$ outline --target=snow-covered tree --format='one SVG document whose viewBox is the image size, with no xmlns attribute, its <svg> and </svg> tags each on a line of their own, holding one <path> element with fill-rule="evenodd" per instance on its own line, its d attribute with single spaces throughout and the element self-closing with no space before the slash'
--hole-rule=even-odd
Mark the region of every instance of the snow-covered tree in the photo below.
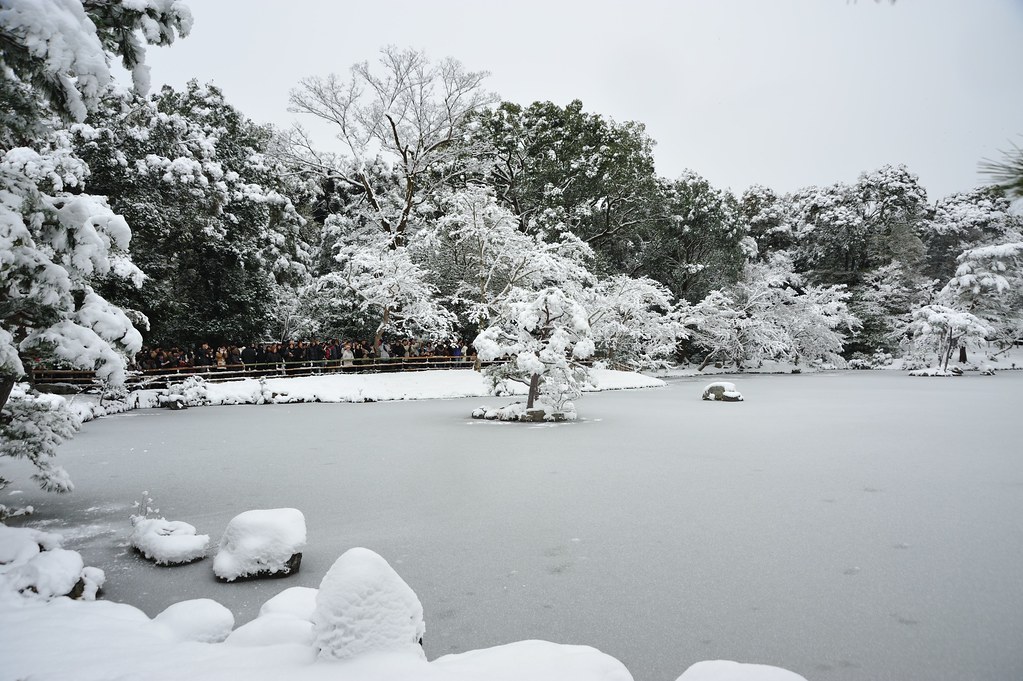
<svg viewBox="0 0 1023 681">
<path fill-rule="evenodd" d="M 773 359 L 799 361 L 842 363 L 840 355 L 847 333 L 859 325 L 847 308 L 848 294 L 842 286 L 807 286 L 800 276 L 793 272 L 792 263 L 784 254 L 777 254 L 766 264 L 750 263 L 745 267 L 742 278 L 730 288 L 712 291 L 704 300 L 682 311 L 684 324 L 692 329 L 692 342 L 706 353 L 701 369 L 713 360 L 731 360 L 741 369 L 745 363 Z"/>
<path fill-rule="evenodd" d="M 514 288 L 537 290 L 547 285 L 589 281 L 593 277 L 586 266 L 593 258 L 593 251 L 572 233 L 563 233 L 548 241 L 543 233 L 527 234 L 520 229 L 519 220 L 508 208 L 499 204 L 492 190 L 476 184 L 464 189 L 445 192 L 437 202 L 442 216 L 424 226 L 421 243 L 416 246 L 417 257 L 430 267 L 448 301 L 478 333 L 495 313 L 496 309 Z"/>
<path fill-rule="evenodd" d="M 454 315 L 443 307 L 438 297 L 436 288 L 430 283 L 428 271 L 414 261 L 408 248 L 393 249 L 377 246 L 357 244 L 340 250 L 338 257 L 343 266 L 339 272 L 326 275 L 324 279 L 340 282 L 354 294 L 360 308 L 379 320 L 375 333 L 375 344 L 379 344 L 385 332 L 443 339 L 450 335 L 455 321 Z"/>
<path fill-rule="evenodd" d="M 948 363 L 954 350 L 960 347 L 980 347 L 986 343 L 985 337 L 993 331 L 985 322 L 969 312 L 955 309 L 939 304 L 930 304 L 915 310 L 907 329 L 912 347 L 919 352 L 930 352 L 936 356 L 938 368 L 944 371 L 948 371 Z"/>
<path fill-rule="evenodd" d="M 865 274 L 862 283 L 851 292 L 850 309 L 862 323 L 862 327 L 855 332 L 846 347 L 847 352 L 857 352 L 869 355 L 879 352 L 896 353 L 913 310 L 932 301 L 935 295 L 936 281 L 927 279 L 904 266 L 898 260 Z"/>
<path fill-rule="evenodd" d="M 563 289 L 549 286 L 537 292 L 515 287 L 501 303 L 490 325 L 475 338 L 474 345 L 481 360 L 495 363 L 485 370 L 496 391 L 504 381 L 514 381 L 528 386 L 527 409 L 533 408 L 538 400 L 548 403 L 555 410 L 565 410 L 569 401 L 579 398 L 588 370 L 581 361 L 592 357 L 595 348 L 585 308 Z"/>
<path fill-rule="evenodd" d="M 583 288 L 580 296 L 589 315 L 588 319 L 598 355 L 605 357 L 610 364 L 636 369 L 660 366 L 676 352 L 679 341 L 688 335 L 676 312 L 670 292 L 662 285 L 648 278 L 632 278 L 622 274 L 600 280 L 595 286 Z"/>
<path fill-rule="evenodd" d="M 61 121 L 82 121 L 111 82 L 110 60 L 117 57 L 134 72 L 136 89 L 142 93 L 148 85 L 143 43 L 166 44 L 189 30 L 191 18 L 183 4 L 149 0 L 134 2 L 82 2 L 78 0 L 4 0 L 0 5 L 0 91 L 9 114 L 0 115 L 0 443 L 3 455 L 26 456 L 37 468 L 37 479 L 45 489 L 70 490 L 66 474 L 48 461 L 60 440 L 75 432 L 77 422 L 30 388 L 32 372 L 37 363 L 95 370 L 101 379 L 114 384 L 124 381 L 124 354 L 138 350 L 142 339 L 126 315 L 97 293 L 94 285 L 100 277 L 116 277 L 140 286 L 143 275 L 127 256 L 131 232 L 123 217 L 114 213 L 105 198 L 85 193 L 89 167 L 75 154 Z M 17 387 L 17 382 L 27 378 L 29 387 Z"/>
<path fill-rule="evenodd" d="M 964 251 L 980 246 L 1014 241 L 1014 234 L 1023 230 L 1023 219 L 1012 214 L 1010 201 L 1000 190 L 989 188 L 980 188 L 971 191 L 953 194 L 938 201 L 928 219 L 921 224 L 922 236 L 926 249 L 925 273 L 928 277 L 946 281 L 952 277 L 957 266 L 956 258 Z"/>
<path fill-rule="evenodd" d="M 592 247 L 596 256 L 596 270 L 605 271 L 633 270 L 637 264 L 656 203 L 657 183 L 652 153 L 653 143 L 642 124 L 634 122 L 620 123 L 584 109 L 582 101 L 576 100 L 563 107 L 550 102 L 536 102 L 526 107 L 503 101 L 495 110 L 484 110 L 474 118 L 463 157 L 470 176 L 494 188 L 500 203 L 518 217 L 520 228 L 530 234 L 544 233 L 550 240 L 567 229 Z"/>
<path fill-rule="evenodd" d="M 686 171 L 677 180 L 660 182 L 661 217 L 649 241 L 644 247 L 640 272 L 662 283 L 679 299 L 698 300 L 713 289 L 727 286 L 737 279 L 745 261 L 745 253 L 741 245 L 746 234 L 745 227 L 738 222 L 735 197 L 729 191 L 716 189 L 703 177 L 692 171 Z"/>
<path fill-rule="evenodd" d="M 956 273 L 940 293 L 938 299 L 958 309 L 970 312 L 983 320 L 992 329 L 989 339 L 1003 347 L 1009 347 L 1023 339 L 1023 240 L 978 247 L 967 250 L 958 256 Z"/>
<path fill-rule="evenodd" d="M 915 176 L 904 166 L 887 165 L 871 172 L 862 173 L 855 184 L 838 183 L 827 187 L 807 187 L 790 196 L 792 229 L 796 240 L 795 261 L 800 271 L 811 273 L 817 282 L 856 284 L 862 273 L 897 260 L 908 266 L 914 266 L 923 256 L 923 246 L 919 236 L 920 225 L 925 216 L 927 206 L 926 193 Z"/>
<path fill-rule="evenodd" d="M 394 246 L 402 247 L 417 209 L 450 175 L 461 171 L 453 164 L 459 153 L 455 143 L 463 138 L 469 116 L 493 102 L 495 97 L 481 87 L 488 73 L 467 71 L 459 61 L 449 58 L 434 63 L 422 52 L 388 47 L 383 49 L 377 67 L 365 62 L 352 65 L 350 78 L 343 79 L 335 75 L 305 78 L 291 94 L 291 110 L 311 115 L 332 125 L 345 148 L 340 156 L 318 152 L 306 133 L 298 127 L 289 134 L 290 145 L 280 150 L 292 162 L 348 185 L 360 193 L 359 217 L 373 224 L 389 236 Z M 381 182 L 371 167 L 381 162 L 390 166 L 397 182 Z"/>
<path fill-rule="evenodd" d="M 89 125 L 75 127 L 76 148 L 91 168 L 90 186 L 110 196 L 115 209 L 127 217 L 133 227 L 136 262 L 149 278 L 138 292 L 108 286 L 110 296 L 145 313 L 153 322 L 150 338 L 158 342 L 245 341 L 264 335 L 281 288 L 305 284 L 311 254 L 303 230 L 304 223 L 289 195 L 293 189 L 281 164 L 266 155 L 271 138 L 270 129 L 255 125 L 224 100 L 221 90 L 191 81 L 182 92 L 166 87 L 152 98 L 110 97 L 88 120 Z"/>
</svg>

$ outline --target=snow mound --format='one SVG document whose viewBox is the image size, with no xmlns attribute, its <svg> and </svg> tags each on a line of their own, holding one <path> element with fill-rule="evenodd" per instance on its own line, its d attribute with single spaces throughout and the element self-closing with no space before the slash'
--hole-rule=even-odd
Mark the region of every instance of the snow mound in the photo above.
<svg viewBox="0 0 1023 681">
<path fill-rule="evenodd" d="M 93 600 L 106 579 L 103 571 L 97 568 L 85 566 L 82 557 L 78 552 L 60 548 L 61 536 L 25 528 L 13 528 L 0 524 L 0 595 L 20 594 L 24 596 L 47 600 L 61 596 Z"/>
<path fill-rule="evenodd" d="M 233 631 L 224 642 L 230 645 L 248 647 L 264 646 L 282 644 L 295 644 L 311 648 L 314 643 L 314 637 L 312 620 L 315 609 L 318 589 L 306 587 L 292 587 L 281 592 L 264 603 L 257 618 Z"/>
<path fill-rule="evenodd" d="M 316 607 L 313 617 L 316 647 L 320 658 L 342 660 L 373 652 L 414 650 L 425 660 L 421 645 L 425 630 L 422 605 L 415 593 L 380 555 L 366 548 L 352 548 L 338 558 L 322 580 L 316 599 Z"/>
<path fill-rule="evenodd" d="M 234 626 L 234 617 L 230 610 L 216 601 L 204 598 L 183 601 L 173 604 L 157 615 L 153 621 L 169 629 L 177 640 L 184 641 L 193 641 L 203 643 L 219 643 L 227 638 Z"/>
<path fill-rule="evenodd" d="M 169 565 L 188 563 L 205 557 L 210 539 L 208 535 L 197 535 L 195 527 L 187 523 L 176 521 L 169 521 L 163 518 L 140 518 L 134 521 L 134 527 L 129 540 L 130 545 L 156 564 Z"/>
<path fill-rule="evenodd" d="M 591 647 L 576 645 L 566 645 L 536 640 L 527 640 L 489 648 L 442 656 L 431 664 L 458 678 L 473 679 L 485 679 L 489 681 L 519 681 L 526 679 L 533 681 L 554 681 L 588 679 L 604 681 L 632 681 L 632 676 L 620 661 Z"/>
<path fill-rule="evenodd" d="M 274 615 L 287 615 L 312 622 L 313 613 L 316 607 L 316 597 L 319 589 L 308 587 L 291 587 L 281 592 L 264 603 L 259 612 L 259 617 Z"/>
<path fill-rule="evenodd" d="M 739 663 L 731 661 L 717 660 L 699 662 L 691 666 L 676 681 L 806 681 L 805 678 L 795 673 L 781 668 L 764 665 Z"/>
<path fill-rule="evenodd" d="M 213 568 L 217 577 L 226 581 L 233 581 L 238 578 L 264 576 L 284 576 L 297 569 L 301 558 L 301 551 L 306 542 L 306 528 L 304 515 L 295 508 L 244 511 L 230 521 L 221 540 Z"/>
<path fill-rule="evenodd" d="M 732 402 L 743 401 L 743 397 L 736 387 L 734 383 L 721 381 L 709 384 L 705 387 L 702 396 L 702 400 L 713 401 L 725 401 Z"/>
<path fill-rule="evenodd" d="M 232 646 L 251 647 L 258 647 L 283 644 L 295 644 L 305 646 L 312 646 L 314 642 L 313 625 L 310 621 L 287 615 L 274 614 L 276 615 L 262 615 L 235 630 L 226 638 L 225 643 Z"/>
</svg>

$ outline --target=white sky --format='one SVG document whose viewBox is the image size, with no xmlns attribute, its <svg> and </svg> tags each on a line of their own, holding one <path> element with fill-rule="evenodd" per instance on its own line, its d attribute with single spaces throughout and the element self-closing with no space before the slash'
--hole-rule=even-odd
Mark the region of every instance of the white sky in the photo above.
<svg viewBox="0 0 1023 681">
<path fill-rule="evenodd" d="M 154 87 L 166 82 L 180 88 L 190 78 L 219 85 L 230 102 L 255 121 L 287 126 L 297 117 L 287 111 L 288 92 L 304 76 L 347 73 L 352 63 L 374 59 L 383 45 L 417 48 L 436 58 L 454 56 L 471 70 L 490 70 L 489 89 L 518 104 L 548 99 L 560 105 L 581 98 L 587 110 L 620 121 L 642 121 L 654 141 L 658 174 L 672 178 L 690 167 L 718 186 L 740 191 L 755 182 L 786 192 L 805 185 L 854 180 L 859 173 L 886 163 L 906 163 L 920 178 L 932 199 L 982 183 L 977 162 L 1023 141 L 1023 0 L 847 0 L 690 0 L 574 1 L 392 0 L 385 2 L 342 2 L 307 0 L 185 0 L 196 18 L 193 34 L 169 48 L 149 48 Z M 322 145 L 334 146 L 325 130 Z"/>
</svg>

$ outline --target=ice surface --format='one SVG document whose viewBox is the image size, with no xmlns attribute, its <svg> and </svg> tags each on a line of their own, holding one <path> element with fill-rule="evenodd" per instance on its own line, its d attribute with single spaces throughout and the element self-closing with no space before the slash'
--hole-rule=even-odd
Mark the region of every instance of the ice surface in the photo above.
<svg viewBox="0 0 1023 681">
<path fill-rule="evenodd" d="M 301 552 L 306 542 L 306 528 L 304 515 L 299 510 L 292 508 L 248 510 L 234 517 L 228 525 L 220 542 L 219 549 L 212 569 L 219 578 L 229 581 L 263 572 L 277 573 L 287 571 L 286 564 L 293 555 Z"/>
<path fill-rule="evenodd" d="M 363 404 L 314 404 L 137 411 L 92 421 L 57 454 L 77 484 L 71 495 L 50 495 L 26 487 L 23 501 L 36 507 L 37 515 L 15 521 L 65 533 L 65 544 L 108 573 L 104 597 L 134 603 L 151 615 L 184 598 L 210 597 L 230 607 L 242 624 L 286 585 L 316 587 L 337 557 L 352 546 L 367 546 L 385 557 L 419 596 L 430 627 L 424 643 L 428 658 L 527 639 L 588 644 L 622 661 L 638 681 L 672 680 L 700 660 L 729 659 L 783 667 L 814 681 L 901 679 L 1002 681 L 1023 678 L 1023 587 L 1017 567 L 1023 564 L 1023 470 L 1018 425 L 1023 372 L 1006 370 L 991 378 L 970 373 L 955 380 L 909 378 L 898 372 L 742 376 L 740 388 L 756 397 L 735 409 L 711 409 L 697 397 L 707 377 L 671 379 L 665 389 L 587 395 L 577 403 L 582 421 L 537 427 L 472 420 L 468 415 L 481 399 Z M 127 501 L 156 484 L 163 514 L 197 519 L 213 535 L 245 508 L 299 507 L 307 517 L 308 541 L 301 572 L 285 582 L 217 583 L 207 562 L 159 570 L 122 547 Z M 30 631 L 68 655 L 86 646 L 32 627 Z M 30 674 L 1 650 L 4 672 Z M 4 619 L 0 630 L 20 630 L 24 621 Z"/>
</svg>

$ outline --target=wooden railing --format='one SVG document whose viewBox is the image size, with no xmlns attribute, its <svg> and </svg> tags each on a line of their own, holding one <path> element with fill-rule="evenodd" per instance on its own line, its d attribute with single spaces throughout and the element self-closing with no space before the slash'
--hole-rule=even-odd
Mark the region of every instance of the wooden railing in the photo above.
<svg viewBox="0 0 1023 681">
<path fill-rule="evenodd" d="M 126 386 L 129 390 L 145 388 L 165 388 L 169 382 L 178 382 L 195 375 L 209 381 L 226 381 L 264 377 L 291 377 L 332 374 L 398 372 L 473 368 L 474 358 L 432 357 L 404 357 L 400 358 L 372 358 L 348 360 L 312 360 L 231 365 L 221 368 L 213 366 L 167 367 L 156 369 L 129 370 Z M 39 388 L 56 392 L 77 393 L 102 387 L 93 371 L 52 369 L 37 366 L 33 371 L 33 383 Z"/>
</svg>

